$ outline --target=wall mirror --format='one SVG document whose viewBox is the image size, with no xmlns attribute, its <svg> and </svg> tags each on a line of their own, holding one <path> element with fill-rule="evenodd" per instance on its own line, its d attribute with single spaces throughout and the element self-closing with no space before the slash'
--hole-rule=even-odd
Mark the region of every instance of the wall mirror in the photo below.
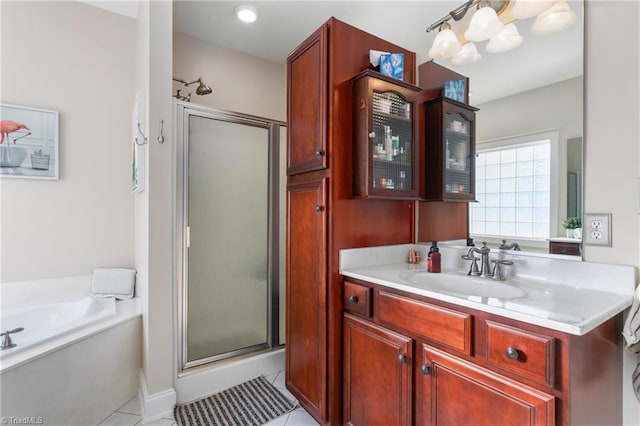
<svg viewBox="0 0 640 426">
<path fill-rule="evenodd" d="M 573 216 L 582 217 L 583 171 L 583 110 L 584 24 L 583 1 L 568 2 L 577 17 L 572 26 L 560 32 L 544 35 L 533 35 L 530 29 L 535 18 L 517 21 L 517 27 L 524 40 L 521 46 L 509 52 L 493 54 L 484 51 L 485 42 L 476 43 L 483 59 L 476 63 L 456 68 L 451 66 L 448 60 L 436 60 L 440 64 L 469 77 L 470 94 L 469 103 L 479 108 L 477 115 L 476 198 L 478 202 L 469 204 L 469 230 L 476 243 L 486 241 L 496 249 L 505 239 L 509 243 L 516 243 L 525 251 L 571 254 L 557 250 L 557 243 L 571 245 L 580 256 L 581 238 L 567 239 L 567 233 L 562 224 L 565 219 Z M 556 243 L 550 250 L 550 241 Z"/>
</svg>

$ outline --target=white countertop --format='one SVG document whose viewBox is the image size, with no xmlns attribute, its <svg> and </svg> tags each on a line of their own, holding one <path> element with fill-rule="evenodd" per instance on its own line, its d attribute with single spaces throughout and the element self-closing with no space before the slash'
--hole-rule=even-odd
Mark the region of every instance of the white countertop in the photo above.
<svg viewBox="0 0 640 426">
<path fill-rule="evenodd" d="M 584 335 L 631 305 L 634 291 L 633 268 L 629 267 L 549 259 L 529 258 L 524 254 L 494 250 L 491 254 L 491 258 L 497 257 L 514 260 L 515 264 L 509 272 L 507 281 L 496 282 L 491 279 L 467 276 L 468 262 L 461 263 L 457 258 L 465 249 L 442 249 L 442 274 L 427 273 L 424 262 L 418 265 L 410 265 L 403 258 L 410 248 L 420 248 L 424 259 L 425 246 L 417 245 L 388 246 L 393 252 L 381 248 L 341 250 L 341 273 L 345 276 L 459 305 L 536 325 L 576 335 Z M 447 280 L 469 280 L 468 287 L 487 285 L 513 285 L 512 294 L 504 298 L 455 293 L 441 284 Z M 541 268 L 540 272 L 544 277 L 531 275 L 531 268 Z M 433 280 L 441 282 L 438 287 L 426 284 L 434 274 Z M 391 263 L 384 263 L 383 259 L 388 259 Z"/>
</svg>

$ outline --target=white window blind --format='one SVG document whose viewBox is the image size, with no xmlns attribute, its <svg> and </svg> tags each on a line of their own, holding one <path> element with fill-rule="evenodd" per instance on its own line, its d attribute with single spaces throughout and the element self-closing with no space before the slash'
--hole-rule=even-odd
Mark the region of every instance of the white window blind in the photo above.
<svg viewBox="0 0 640 426">
<path fill-rule="evenodd" d="M 551 210 L 551 138 L 541 138 L 525 143 L 511 143 L 504 141 L 498 147 L 484 149 L 479 145 L 476 163 L 476 198 L 479 203 L 470 203 L 470 233 L 477 236 L 494 236 L 531 239 L 545 239 L 550 236 Z"/>
</svg>

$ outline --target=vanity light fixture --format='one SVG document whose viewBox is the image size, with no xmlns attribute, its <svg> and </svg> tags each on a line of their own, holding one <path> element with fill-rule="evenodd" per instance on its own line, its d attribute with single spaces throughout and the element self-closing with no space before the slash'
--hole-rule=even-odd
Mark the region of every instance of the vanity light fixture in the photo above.
<svg viewBox="0 0 640 426">
<path fill-rule="evenodd" d="M 248 5 L 237 6 L 234 10 L 237 18 L 241 21 L 247 23 L 252 23 L 256 21 L 258 17 L 258 12 L 256 8 L 252 6 Z"/>
<path fill-rule="evenodd" d="M 523 37 L 519 34 L 516 24 L 519 20 L 536 17 L 535 21 L 532 26 L 532 32 L 537 35 L 553 33 L 569 27 L 575 20 L 575 14 L 570 8 L 566 0 L 469 0 L 426 28 L 426 33 L 439 29 L 438 33 L 428 54 L 433 59 L 442 59 L 451 58 L 450 65 L 455 66 L 462 66 L 479 61 L 481 56 L 473 42 L 489 40 L 486 46 L 487 53 L 502 53 L 516 48 L 524 42 Z M 457 40 L 453 40 L 450 34 L 454 31 L 451 27 L 451 21 L 460 22 L 470 10 L 473 14 L 470 19 L 459 23 Z"/>
</svg>

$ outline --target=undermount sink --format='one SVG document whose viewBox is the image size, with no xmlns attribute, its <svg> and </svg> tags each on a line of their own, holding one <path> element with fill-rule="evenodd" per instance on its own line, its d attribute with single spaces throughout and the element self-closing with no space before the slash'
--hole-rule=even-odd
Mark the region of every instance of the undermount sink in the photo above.
<svg viewBox="0 0 640 426">
<path fill-rule="evenodd" d="M 454 273 L 431 273 L 424 271 L 413 271 L 401 274 L 401 279 L 427 290 L 465 296 L 469 296 L 490 297 L 502 299 L 512 299 L 524 297 L 528 294 L 524 289 L 515 286 L 506 282 L 496 281 L 489 278 L 479 278 L 466 275 L 461 275 Z"/>
</svg>

